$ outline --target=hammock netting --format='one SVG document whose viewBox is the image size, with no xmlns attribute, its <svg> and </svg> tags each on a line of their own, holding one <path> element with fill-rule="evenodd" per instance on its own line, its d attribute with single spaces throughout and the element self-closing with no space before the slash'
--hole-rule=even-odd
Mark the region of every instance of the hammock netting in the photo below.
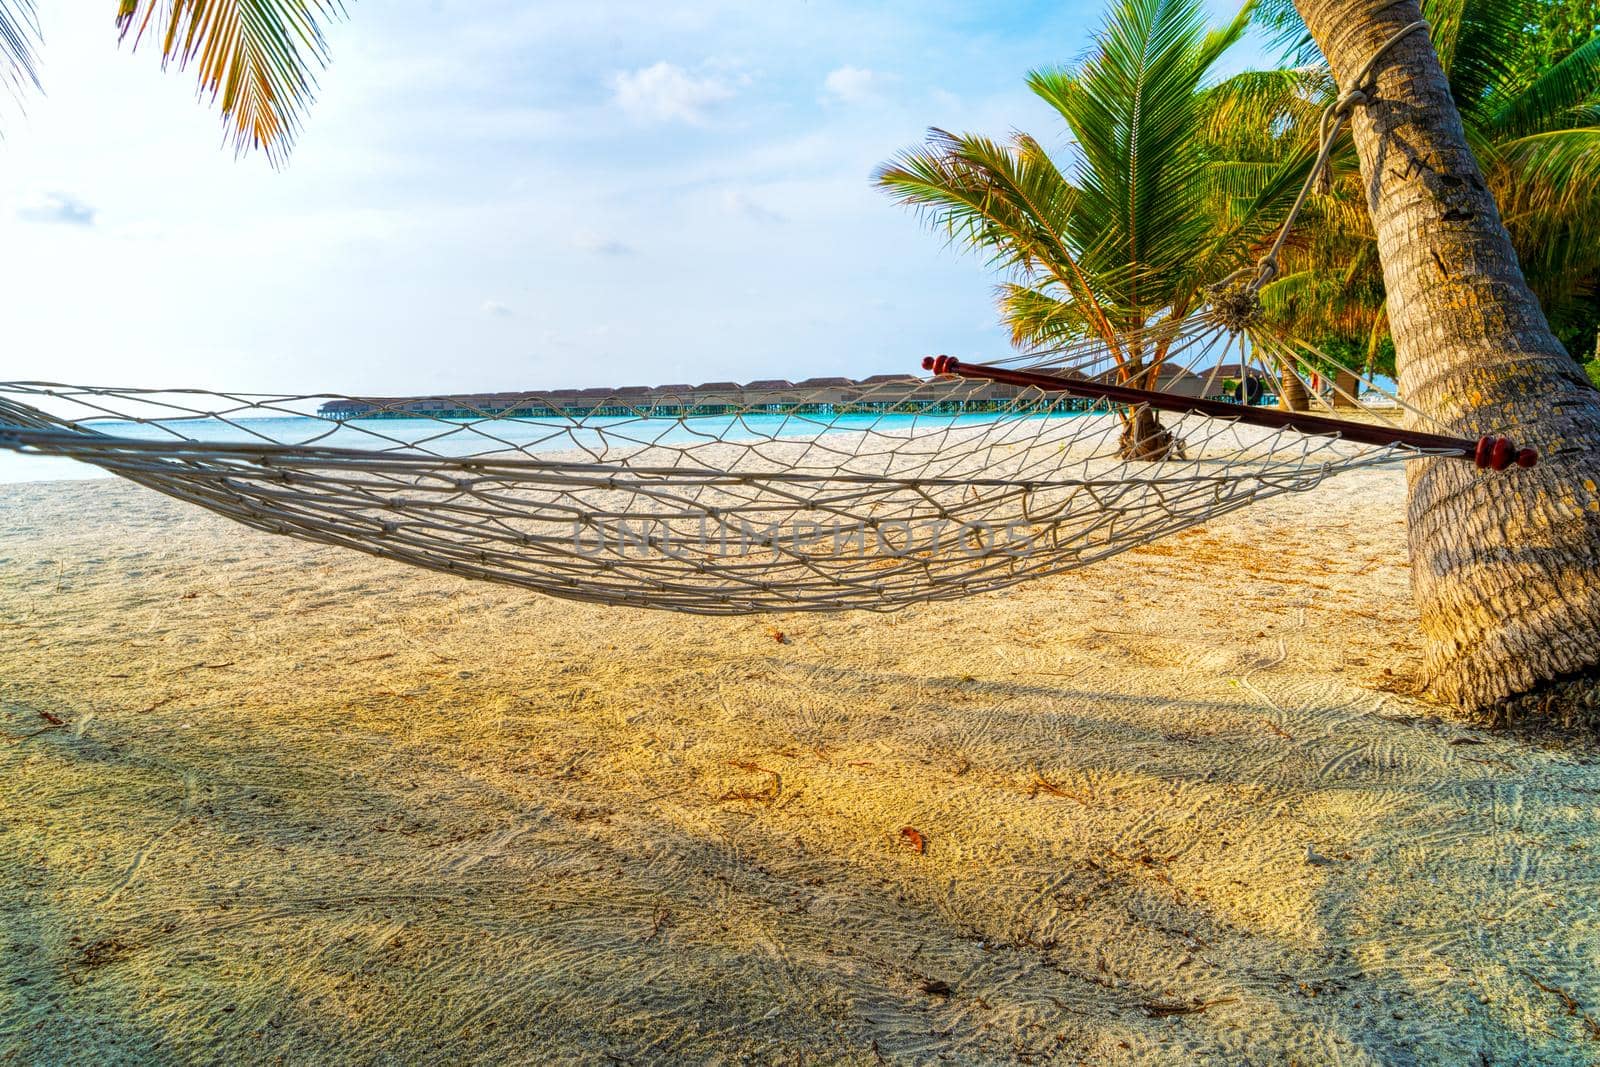
<svg viewBox="0 0 1600 1067">
<path fill-rule="evenodd" d="M 1408 444 L 1374 444 L 1192 413 L 1159 416 L 1171 443 L 1156 460 L 1126 458 L 1130 428 L 1152 425 L 1144 412 L 1121 405 L 973 379 L 880 376 L 872 379 L 621 390 L 385 399 L 76 387 L 42 383 L 0 383 L 0 446 L 81 461 L 261 530 L 349 548 L 455 575 L 512 584 L 563 598 L 701 613 L 895 608 L 989 591 L 1085 565 L 1279 493 L 1307 490 L 1336 473 L 1429 453 Z M 1199 397 L 1216 396 L 1231 382 L 1262 404 L 1300 383 L 1312 407 L 1357 424 L 1397 418 L 1404 409 L 1373 386 L 1342 376 L 1333 390 L 1313 388 L 1316 352 L 1258 331 L 1235 336 L 1206 318 L 1118 340 L 1124 366 L 1161 364 L 1150 385 Z M 1010 362 L 1082 380 L 1119 380 L 1109 345 L 1094 340 Z"/>
</svg>

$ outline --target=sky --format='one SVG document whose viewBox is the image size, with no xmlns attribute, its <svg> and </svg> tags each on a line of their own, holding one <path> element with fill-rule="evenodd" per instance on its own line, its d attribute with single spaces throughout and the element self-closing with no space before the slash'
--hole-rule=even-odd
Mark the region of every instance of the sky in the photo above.
<svg viewBox="0 0 1600 1067">
<path fill-rule="evenodd" d="M 112 0 L 44 0 L 41 92 L 0 106 L 0 225 L 5 330 L 0 380 L 274 391 L 397 394 L 677 383 L 913 371 L 927 353 L 995 359 L 1007 348 L 992 302 L 993 277 L 980 258 L 952 247 L 870 185 L 872 170 L 936 126 L 1002 135 L 1023 128 L 1060 153 L 1070 152 L 1060 120 L 1022 84 L 1029 69 L 1073 63 L 1090 48 L 1102 4 L 936 0 L 586 0 L 357 0 L 329 34 L 332 59 L 288 165 L 275 171 L 261 155 L 236 159 L 215 112 L 196 99 L 191 74 L 160 71 L 155 52 L 117 47 Z M 1266 56 L 1248 43 L 1222 69 L 1263 64 Z M 1234 5 L 1207 4 L 1218 22 Z"/>
</svg>

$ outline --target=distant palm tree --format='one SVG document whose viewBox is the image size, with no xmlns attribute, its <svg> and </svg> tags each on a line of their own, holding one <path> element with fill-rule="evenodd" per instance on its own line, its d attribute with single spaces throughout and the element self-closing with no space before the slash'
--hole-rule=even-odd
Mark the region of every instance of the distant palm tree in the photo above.
<svg viewBox="0 0 1600 1067">
<path fill-rule="evenodd" d="M 1073 141 L 1061 165 L 1034 137 L 1018 132 L 1006 142 L 934 129 L 922 147 L 903 153 L 878 171 L 875 182 L 901 203 L 916 209 L 954 241 L 981 253 L 1010 277 L 998 289 L 999 310 L 1018 348 L 1043 348 L 1096 337 L 1110 349 L 1120 380 L 1153 388 L 1168 350 L 1153 326 L 1182 319 L 1205 301 L 1204 287 L 1248 263 L 1275 226 L 1310 162 L 1275 167 L 1243 197 L 1221 199 L 1209 146 L 1210 78 L 1219 59 L 1248 29 L 1252 3 L 1229 26 L 1208 33 L 1197 0 L 1120 0 L 1112 5 L 1091 57 L 1075 68 L 1035 71 L 1027 83 L 1064 121 Z M 1130 458 L 1162 459 L 1173 443 L 1151 412 L 1142 411 L 1125 426 L 1122 453 Z"/>
<path fill-rule="evenodd" d="M 1519 256 L 1524 275 L 1558 333 L 1575 355 L 1591 352 L 1600 311 L 1600 8 L 1587 0 L 1426 0 L 1421 6 L 1471 145 Z M 1324 195 L 1311 199 L 1279 279 L 1263 291 L 1263 299 L 1279 323 L 1318 343 L 1363 352 L 1370 367 L 1381 350 L 1392 354 L 1377 247 L 1354 151 L 1346 137 L 1335 157 Z M 1305 64 L 1293 70 L 1242 74 L 1219 90 L 1248 103 L 1236 109 L 1225 132 L 1236 160 L 1270 166 L 1314 136 L 1322 109 L 1338 92 L 1291 0 L 1260 0 L 1256 19 L 1277 34 L 1291 57 Z"/>
<path fill-rule="evenodd" d="M 116 0 L 115 24 L 124 39 L 131 33 L 135 46 L 148 35 L 160 43 L 162 67 L 174 62 L 181 70 L 193 63 L 198 73 L 200 94 L 218 103 L 237 152 L 263 150 L 275 165 L 284 160 L 299 129 L 299 117 L 315 91 L 315 73 L 329 58 L 321 24 L 344 14 L 344 0 Z M 0 0 L 0 80 L 14 91 L 39 85 L 37 50 L 39 34 L 34 0 Z"/>
</svg>

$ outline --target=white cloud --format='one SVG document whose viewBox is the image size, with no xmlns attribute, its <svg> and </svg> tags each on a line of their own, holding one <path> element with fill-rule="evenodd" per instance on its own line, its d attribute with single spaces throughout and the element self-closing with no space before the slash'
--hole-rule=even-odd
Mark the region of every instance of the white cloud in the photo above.
<svg viewBox="0 0 1600 1067">
<path fill-rule="evenodd" d="M 824 91 L 826 99 L 845 104 L 861 104 L 875 99 L 884 80 L 884 76 L 871 70 L 847 65 L 831 71 L 824 80 Z"/>
<path fill-rule="evenodd" d="M 580 250 L 591 254 L 610 257 L 621 257 L 633 254 L 635 248 L 620 240 L 591 233 L 586 233 L 578 236 L 573 243 Z"/>
<path fill-rule="evenodd" d="M 724 192 L 722 198 L 724 208 L 731 214 L 740 215 L 758 222 L 769 223 L 780 223 L 788 221 L 786 215 L 756 200 L 742 190 L 732 189 Z"/>
<path fill-rule="evenodd" d="M 119 378 L 133 360 L 147 379 L 217 387 L 393 394 L 901 371 L 927 350 L 977 355 L 1006 351 L 982 260 L 941 253 L 941 243 L 868 184 L 870 169 L 933 124 L 1000 134 L 1013 126 L 1050 136 L 1060 119 L 1026 89 L 1018 73 L 1086 46 L 1071 4 L 1043 28 L 1030 6 L 1025 30 L 998 29 L 978 42 L 945 5 L 642 0 L 530 5 L 523 0 L 391 0 L 332 28 L 335 58 L 289 167 L 281 173 L 219 147 L 217 114 L 192 100 L 192 81 L 145 57 L 106 63 L 106 25 L 94 4 L 38 4 L 51 47 L 51 94 L 30 96 L 28 120 L 4 124 L 0 235 L 27 269 L 8 276 L 7 337 L 69 382 Z M 877 101 L 851 106 L 825 95 L 824 76 L 848 63 L 872 69 Z M 93 226 L 24 222 L 17 210 L 29 191 L 61 191 L 53 221 L 93 211 Z M 617 315 L 618 270 L 640 269 L 655 267 Z M 192 270 L 249 244 L 227 273 Z M 191 330 L 172 332 L 174 301 L 188 301 Z M 899 310 L 872 312 L 864 298 L 888 293 Z M 437 359 L 461 344 L 464 327 L 472 342 L 460 359 Z M 828 363 L 796 372 L 797 360 Z"/>
<path fill-rule="evenodd" d="M 620 107 L 634 117 L 657 121 L 677 121 L 698 124 L 706 120 L 708 109 L 733 97 L 734 92 L 725 82 L 715 77 L 694 75 L 669 62 L 661 61 L 651 66 L 616 75 L 613 81 L 614 99 Z"/>
<path fill-rule="evenodd" d="M 174 238 L 174 228 L 146 219 L 137 219 L 132 221 L 112 226 L 106 230 L 108 236 L 120 241 L 150 244 L 168 240 Z"/>
<path fill-rule="evenodd" d="M 17 217 L 22 221 L 45 224 L 94 226 L 96 213 L 94 208 L 71 196 L 57 192 L 38 194 L 23 203 L 16 210 Z"/>
</svg>

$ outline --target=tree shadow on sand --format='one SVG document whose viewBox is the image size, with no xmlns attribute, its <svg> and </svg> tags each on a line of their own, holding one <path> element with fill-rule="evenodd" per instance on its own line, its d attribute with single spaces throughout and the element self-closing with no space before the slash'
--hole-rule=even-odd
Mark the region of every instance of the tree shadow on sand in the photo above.
<svg viewBox="0 0 1600 1067">
<path fill-rule="evenodd" d="M 1562 935 L 1582 888 L 1593 901 L 1594 806 L 1570 798 L 1600 785 L 1595 767 L 1498 740 L 1460 746 L 1458 729 L 1384 718 L 1342 696 L 1260 681 L 1254 693 L 1221 680 L 1214 696 L 1166 701 L 1095 672 L 1062 684 L 1012 683 L 759 659 L 567 699 L 536 697 L 485 713 L 485 694 L 516 692 L 524 679 L 489 672 L 363 705 L 300 690 L 281 707 L 239 715 L 224 684 L 201 706 L 100 719 L 4 749 L 6 893 L 0 1036 L 24 1059 L 281 1057 L 341 1062 L 430 1059 L 681 1059 L 1017 1062 L 1159 1060 L 1415 1062 L 1565 1058 L 1583 1025 L 1524 975 L 1594 1004 L 1580 939 Z M 58 692 L 53 705 L 70 725 L 88 710 Z"/>
</svg>

